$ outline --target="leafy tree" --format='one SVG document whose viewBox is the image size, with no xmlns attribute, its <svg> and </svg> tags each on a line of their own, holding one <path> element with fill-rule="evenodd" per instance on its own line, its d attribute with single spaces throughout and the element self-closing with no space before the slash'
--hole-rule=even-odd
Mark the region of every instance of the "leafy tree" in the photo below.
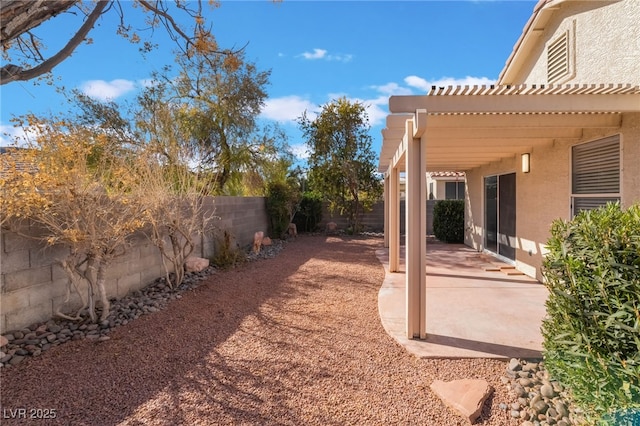
<svg viewBox="0 0 640 426">
<path fill-rule="evenodd" d="M 224 195 L 247 196 L 266 196 L 270 182 L 279 181 L 286 181 L 289 170 L 293 162 L 293 157 L 288 146 L 286 133 L 278 125 L 267 125 L 260 131 L 255 133 L 247 143 L 235 146 L 235 153 L 232 157 L 233 161 L 229 178 L 223 190 Z"/>
<path fill-rule="evenodd" d="M 234 171 L 240 173 L 256 169 L 263 161 L 276 157 L 286 145 L 282 140 L 282 132 L 275 130 L 258 131 L 256 120 L 267 95 L 265 90 L 271 71 L 259 71 L 254 63 L 245 61 L 243 51 L 233 56 L 214 54 L 205 55 L 196 50 L 190 50 L 186 56 L 178 56 L 176 60 L 180 69 L 179 77 L 173 78 L 169 68 L 157 76 L 158 84 L 145 93 L 141 102 L 144 109 L 140 123 L 150 123 L 156 111 L 168 105 L 172 106 L 168 111 L 179 124 L 178 130 L 181 143 L 189 146 L 194 160 L 206 167 L 215 175 L 217 191 L 222 194 Z"/>
<path fill-rule="evenodd" d="M 151 34 L 157 29 L 165 30 L 181 52 L 194 50 L 207 54 L 221 54 L 233 56 L 235 51 L 219 49 L 204 16 L 207 12 L 204 8 L 201 0 L 187 2 L 179 1 L 174 2 L 166 0 L 121 2 L 117 0 L 102 0 L 87 2 L 80 0 L 3 0 L 0 4 L 0 12 L 2 19 L 0 30 L 0 40 L 3 50 L 3 58 L 6 64 L 0 70 L 0 84 L 37 78 L 52 71 L 54 67 L 69 57 L 82 42 L 91 43 L 89 34 L 100 16 L 109 12 L 118 13 L 120 20 L 116 33 L 133 43 L 139 43 L 141 52 L 148 52 L 156 47 L 149 39 L 145 39 L 126 22 L 123 4 L 129 6 L 133 11 L 139 10 L 146 14 L 147 31 Z M 35 31 L 39 26 L 60 14 L 72 14 L 86 17 L 76 32 L 60 50 L 48 57 L 45 44 Z M 193 25 L 188 29 L 177 23 L 180 17 L 186 17 Z M 216 7 L 219 2 L 209 1 L 211 7 Z"/>
<path fill-rule="evenodd" d="M 371 146 L 373 140 L 369 134 L 370 128 L 365 106 L 359 102 L 352 102 L 343 97 L 324 105 L 318 116 L 311 121 L 305 112 L 299 120 L 300 127 L 310 149 L 309 163 L 310 167 L 309 177 L 310 185 L 314 191 L 320 192 L 328 203 L 331 212 L 338 210 L 341 215 L 346 215 L 351 229 L 356 233 L 360 232 L 360 219 L 363 212 L 370 209 L 373 203 L 379 199 L 382 193 L 381 182 L 375 171 L 375 156 Z"/>
<path fill-rule="evenodd" d="M 296 225 L 299 232 L 314 232 L 322 219 L 322 200 L 319 194 L 312 192 L 305 192 L 303 194 L 293 221 Z"/>
<path fill-rule="evenodd" d="M 267 212 L 270 221 L 272 234 L 275 238 L 282 238 L 286 233 L 300 202 L 301 192 L 296 180 L 292 175 L 285 179 L 279 179 L 271 181 L 267 184 L 266 201 Z"/>
</svg>

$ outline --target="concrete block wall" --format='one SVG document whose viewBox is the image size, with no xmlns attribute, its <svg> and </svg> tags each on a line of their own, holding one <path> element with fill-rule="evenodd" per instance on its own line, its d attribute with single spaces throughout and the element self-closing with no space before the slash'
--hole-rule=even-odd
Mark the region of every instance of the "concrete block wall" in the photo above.
<svg viewBox="0 0 640 426">
<path fill-rule="evenodd" d="M 384 201 L 379 201 L 374 204 L 372 210 L 363 214 L 362 219 L 362 223 L 366 231 L 382 232 L 384 229 Z M 330 222 L 335 222 L 338 229 L 345 230 L 348 226 L 347 217 L 339 214 L 337 212 L 333 213 L 329 212 L 328 203 L 323 203 L 322 210 L 322 217 L 319 226 L 322 231 L 326 228 L 326 224 Z"/>
<path fill-rule="evenodd" d="M 69 279 L 58 262 L 70 252 L 67 246 L 59 246 L 47 247 L 35 240 L 22 237 L 14 233 L 3 231 L 0 235 L 0 333 L 23 328 L 33 323 L 49 320 L 65 300 Z M 121 298 L 131 292 L 144 287 L 159 277 L 164 275 L 161 256 L 157 248 L 141 234 L 133 236 L 132 243 L 125 255 L 118 258 L 107 269 L 107 292 L 109 297 Z M 267 231 L 269 222 L 267 217 L 265 199 L 261 197 L 216 197 L 207 201 L 207 211 L 214 210 L 215 215 L 214 226 L 219 230 L 229 230 L 241 248 L 247 247 L 252 244 L 254 232 L 260 230 Z M 215 254 L 215 235 L 207 235 L 200 238 L 193 255 L 210 258 Z M 69 303 L 65 304 L 67 313 L 80 305 L 80 297 L 72 293 Z M 37 230 L 27 226 L 21 232 L 36 236 Z"/>
<path fill-rule="evenodd" d="M 366 231 L 383 232 L 384 228 L 384 202 L 380 201 L 374 204 L 372 211 L 366 212 L 363 216 L 362 222 Z M 339 229 L 346 229 L 348 225 L 347 218 L 336 213 L 332 214 L 329 212 L 327 202 L 323 206 L 322 219 L 320 225 L 320 229 L 324 230 L 328 222 L 335 222 Z M 433 210 L 437 200 L 427 200 L 427 234 L 433 234 Z M 405 200 L 400 200 L 400 231 L 402 235 L 405 231 Z"/>
</svg>

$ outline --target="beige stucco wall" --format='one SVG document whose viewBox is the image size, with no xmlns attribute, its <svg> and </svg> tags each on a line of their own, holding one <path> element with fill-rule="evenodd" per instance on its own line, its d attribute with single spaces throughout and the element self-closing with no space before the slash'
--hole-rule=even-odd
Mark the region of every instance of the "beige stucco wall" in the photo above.
<svg viewBox="0 0 640 426">
<path fill-rule="evenodd" d="M 467 171 L 467 189 L 466 226 L 465 243 L 478 250 L 483 250 L 484 226 L 484 210 L 483 179 L 487 176 L 516 172 L 516 231 L 517 235 L 516 266 L 528 275 L 542 281 L 540 269 L 545 251 L 544 246 L 550 235 L 549 231 L 553 220 L 560 218 L 567 219 L 571 217 L 570 199 L 571 189 L 570 185 L 571 179 L 570 155 L 571 147 L 575 144 L 594 140 L 617 133 L 621 133 L 622 151 L 622 205 L 627 206 L 640 201 L 640 114 L 626 114 L 623 118 L 621 132 L 605 133 L 585 131 L 584 136 L 579 142 L 556 140 L 553 144 L 534 149 L 531 153 L 531 172 L 526 174 L 521 171 L 519 158 L 512 158 Z"/>
<path fill-rule="evenodd" d="M 575 58 L 574 75 L 553 83 L 570 84 L 615 83 L 640 84 L 640 19 L 640 0 L 625 0 L 614 3 L 607 1 L 575 2 L 571 1 L 561 3 L 560 8 L 546 25 L 542 34 L 528 55 L 529 60 L 525 62 L 517 76 L 508 83 L 518 84 L 522 83 L 533 84 L 547 83 L 547 67 L 546 46 L 568 30 L 572 41 L 570 49 Z"/>
</svg>

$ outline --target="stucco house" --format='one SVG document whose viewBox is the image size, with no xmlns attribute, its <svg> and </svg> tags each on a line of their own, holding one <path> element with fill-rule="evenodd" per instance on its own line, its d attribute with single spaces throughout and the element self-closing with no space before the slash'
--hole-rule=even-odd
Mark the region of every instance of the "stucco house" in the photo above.
<svg viewBox="0 0 640 426">
<path fill-rule="evenodd" d="M 633 0 L 539 0 L 494 86 L 434 87 L 424 96 L 391 96 L 378 169 L 385 175 L 385 242 L 389 248 L 389 271 L 398 271 L 400 236 L 398 230 L 398 185 L 400 173 L 406 177 L 406 252 L 407 336 L 425 338 L 425 198 L 428 193 L 424 176 L 426 172 L 459 171 L 466 173 L 465 244 L 511 263 L 527 275 L 542 281 L 541 267 L 552 221 L 557 218 L 570 219 L 577 211 L 593 208 L 612 200 L 619 200 L 624 207 L 640 201 L 640 1 Z"/>
<path fill-rule="evenodd" d="M 427 172 L 426 178 L 427 192 L 427 198 L 430 200 L 445 200 L 449 199 L 460 200 L 464 199 L 466 191 L 465 174 L 464 172 L 456 171 L 440 171 L 436 172 Z"/>
</svg>

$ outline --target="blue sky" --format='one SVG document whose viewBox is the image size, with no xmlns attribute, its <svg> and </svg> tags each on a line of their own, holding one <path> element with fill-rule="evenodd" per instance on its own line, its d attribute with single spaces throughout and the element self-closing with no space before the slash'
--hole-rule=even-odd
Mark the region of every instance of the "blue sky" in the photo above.
<svg viewBox="0 0 640 426">
<path fill-rule="evenodd" d="M 289 143 L 301 157 L 305 150 L 295 119 L 306 110 L 311 116 L 323 104 L 341 96 L 363 102 L 368 108 L 374 152 L 379 153 L 389 95 L 423 95 L 431 85 L 466 84 L 490 84 L 496 80 L 532 12 L 537 0 L 500 1 L 495 0 L 445 1 L 304 1 L 286 0 L 276 3 L 267 0 L 253 1 L 222 1 L 220 6 L 206 14 L 221 48 L 246 46 L 246 59 L 255 63 L 260 70 L 271 70 L 270 84 L 267 88 L 269 95 L 261 119 L 278 121 L 289 135 Z M 80 46 L 71 57 L 54 69 L 55 83 L 69 88 L 77 88 L 96 98 L 120 101 L 133 98 L 151 72 L 172 61 L 172 45 L 160 30 L 152 38 L 161 46 L 150 58 L 143 59 L 135 46 L 115 34 L 118 15 L 112 12 L 102 17 L 90 35 L 94 43 Z M 21 134 L 11 126 L 10 118 L 30 112 L 41 114 L 68 110 L 64 100 L 51 86 L 30 82 L 12 82 L 1 87 L 0 133 Z M 52 49 L 68 40 L 68 36 L 80 25 L 73 16 L 61 16 L 47 23 L 37 33 Z M 124 1 L 125 18 L 136 25 L 141 13 L 131 8 L 131 3 Z M 10 138 L 3 134 L 0 145 L 8 145 Z"/>
</svg>

